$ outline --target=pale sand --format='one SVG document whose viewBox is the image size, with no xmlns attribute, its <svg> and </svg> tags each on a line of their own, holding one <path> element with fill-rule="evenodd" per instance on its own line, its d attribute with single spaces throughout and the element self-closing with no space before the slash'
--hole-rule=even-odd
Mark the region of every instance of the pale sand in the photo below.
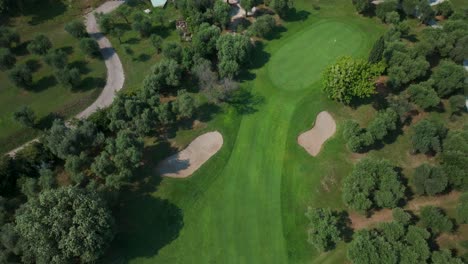
<svg viewBox="0 0 468 264">
<path fill-rule="evenodd" d="M 315 156 L 320 152 L 322 146 L 327 139 L 334 135 L 336 131 L 336 124 L 332 116 L 326 111 L 323 111 L 318 114 L 313 128 L 299 135 L 298 140 L 298 144 L 302 146 L 310 155 Z"/>
<path fill-rule="evenodd" d="M 223 144 L 223 137 L 219 132 L 215 131 L 206 133 L 198 137 L 189 144 L 185 149 L 174 155 L 169 157 L 160 163 L 157 168 L 158 173 L 162 176 L 177 178 L 184 178 L 190 176 L 206 162 L 206 161 L 220 150 Z"/>
</svg>

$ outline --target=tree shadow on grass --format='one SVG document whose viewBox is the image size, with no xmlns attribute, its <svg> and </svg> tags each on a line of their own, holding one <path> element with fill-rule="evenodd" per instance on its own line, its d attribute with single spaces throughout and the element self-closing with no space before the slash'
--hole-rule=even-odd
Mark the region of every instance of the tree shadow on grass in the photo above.
<svg viewBox="0 0 468 264">
<path fill-rule="evenodd" d="M 105 86 L 106 82 L 107 81 L 103 78 L 99 77 L 87 77 L 83 79 L 82 80 L 79 86 L 72 89 L 73 92 L 79 91 L 83 92 L 84 91 L 88 91 L 95 88 L 101 88 Z"/>
<path fill-rule="evenodd" d="M 45 21 L 53 19 L 53 18 L 62 14 L 67 10 L 67 7 L 63 1 L 53 0 L 44 5 L 41 3 L 33 4 L 31 5 L 25 4 L 25 8 L 23 13 L 32 17 L 28 23 L 31 25 L 37 25 Z"/>
<path fill-rule="evenodd" d="M 64 46 L 66 47 L 62 47 L 58 49 L 64 52 L 68 55 L 71 55 L 73 52 L 73 47 L 69 46 Z"/>
<path fill-rule="evenodd" d="M 278 26 L 273 29 L 273 31 L 269 35 L 265 37 L 266 39 L 271 41 L 272 40 L 281 38 L 282 34 L 283 33 L 287 31 L 288 30 L 284 27 L 282 26 Z"/>
<path fill-rule="evenodd" d="M 214 118 L 221 110 L 221 107 L 215 104 L 211 103 L 203 103 L 197 110 L 197 116 L 196 114 L 197 119 L 201 121 L 202 122 L 208 122 Z"/>
<path fill-rule="evenodd" d="M 35 126 L 37 129 L 44 131 L 48 130 L 52 125 L 54 121 L 54 120 L 59 119 L 63 120 L 65 118 L 57 113 L 52 112 L 38 120 Z"/>
<path fill-rule="evenodd" d="M 241 89 L 237 91 L 233 94 L 233 96 L 226 102 L 235 108 L 238 113 L 243 115 L 252 114 L 258 111 L 258 107 L 263 104 L 264 104 L 265 100 L 264 96 L 256 95 L 252 94 L 251 92 L 245 89 Z"/>
<path fill-rule="evenodd" d="M 30 69 L 32 73 L 34 73 L 38 71 L 40 69 L 41 65 L 39 61 L 35 59 L 30 59 L 25 62 L 26 66 Z"/>
<path fill-rule="evenodd" d="M 262 42 L 258 41 L 255 43 L 254 50 L 253 49 L 252 53 L 254 56 L 252 60 L 250 62 L 250 68 L 253 69 L 257 69 L 263 67 L 269 60 L 271 56 L 270 54 L 264 51 L 264 45 Z"/>
<path fill-rule="evenodd" d="M 54 76 L 53 75 L 49 75 L 44 77 L 39 80 L 34 84 L 33 84 L 32 88 L 28 89 L 29 90 L 35 92 L 40 92 L 57 84 L 57 82 Z"/>
<path fill-rule="evenodd" d="M 311 13 L 305 10 L 296 11 L 298 10 L 295 8 L 291 8 L 287 13 L 284 19 L 285 21 L 290 22 L 294 22 L 303 21 L 307 20 L 307 19 Z"/>
<path fill-rule="evenodd" d="M 29 54 L 29 51 L 27 50 L 27 46 L 30 42 L 31 41 L 26 41 L 21 43 L 12 49 L 12 52 L 17 56 L 24 56 Z"/>
<path fill-rule="evenodd" d="M 77 68 L 79 70 L 80 74 L 86 75 L 86 74 L 90 73 L 90 70 L 86 62 L 81 60 L 77 61 L 74 61 L 69 64 L 69 67 L 73 68 Z"/>
</svg>

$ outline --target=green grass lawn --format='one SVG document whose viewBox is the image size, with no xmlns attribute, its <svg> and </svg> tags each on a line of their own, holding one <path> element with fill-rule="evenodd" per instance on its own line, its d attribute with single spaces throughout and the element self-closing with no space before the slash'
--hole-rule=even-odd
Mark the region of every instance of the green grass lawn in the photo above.
<svg viewBox="0 0 468 264">
<path fill-rule="evenodd" d="M 13 50 L 17 58 L 17 64 L 24 63 L 29 63 L 34 66 L 33 81 L 33 87 L 27 90 L 15 87 L 8 78 L 9 71 L 0 71 L 0 153 L 6 152 L 17 147 L 40 133 L 36 130 L 23 128 L 13 120 L 12 116 L 15 111 L 23 105 L 28 105 L 35 111 L 39 120 L 52 113 L 65 117 L 70 117 L 78 113 L 92 103 L 99 94 L 105 83 L 106 73 L 104 62 L 100 59 L 87 58 L 79 49 L 77 40 L 68 34 L 63 28 L 65 23 L 76 18 L 81 18 L 83 13 L 81 0 L 68 7 L 67 2 L 55 1 L 48 4 L 28 7 L 25 15 L 10 19 L 6 25 L 11 27 L 15 27 L 20 35 L 22 44 Z M 82 74 L 82 84 L 73 91 L 58 85 L 53 75 L 53 69 L 44 63 L 40 56 L 28 54 L 26 48 L 27 42 L 34 38 L 35 34 L 46 34 L 52 42 L 54 49 L 62 49 L 69 54 L 69 63 L 74 67 L 78 67 Z"/>
<path fill-rule="evenodd" d="M 384 29 L 371 19 L 362 18 L 356 15 L 350 1 L 299 1 L 296 5 L 298 11 L 295 21 L 285 22 L 286 31 L 280 32 L 281 38 L 265 43 L 263 51 L 257 52 L 253 62 L 254 69 L 242 84 L 243 88 L 252 93 L 244 98 L 243 105 L 223 107 L 203 129 L 179 131 L 174 140 L 192 138 L 206 131 L 219 130 L 223 135 L 225 143 L 221 151 L 191 177 L 186 179 L 160 179 L 153 166 L 172 149 L 165 142 L 150 143 L 145 158 L 146 165 L 139 174 L 141 178 L 138 186 L 124 194 L 119 213 L 119 233 L 106 259 L 110 263 L 309 263 L 314 260 L 318 262 L 341 263 L 345 256 L 345 245 L 339 245 L 339 250 L 318 256 L 306 240 L 307 221 L 304 215 L 307 206 L 325 206 L 342 207 L 339 186 L 340 179 L 348 172 L 352 164 L 339 131 L 343 120 L 351 117 L 355 112 L 325 98 L 321 92 L 320 75 L 325 66 L 344 54 L 365 58 L 372 45 Z M 338 132 L 325 146 L 321 154 L 315 158 L 307 155 L 295 142 L 299 133 L 310 128 L 318 112 L 329 110 L 338 122 Z M 321 182 L 326 177 L 330 178 L 328 191 L 322 187 Z M 298 47 L 288 57 L 289 46 Z M 343 43 L 331 46 L 335 38 Z M 293 69 L 278 64 L 288 63 Z M 320 10 L 312 8 L 318 3 Z M 369 117 L 364 115 L 363 122 Z"/>
</svg>

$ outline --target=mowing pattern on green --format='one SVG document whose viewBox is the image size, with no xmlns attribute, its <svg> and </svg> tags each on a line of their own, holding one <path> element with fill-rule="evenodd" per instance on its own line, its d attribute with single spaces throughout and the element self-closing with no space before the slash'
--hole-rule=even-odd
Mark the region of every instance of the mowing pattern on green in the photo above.
<svg viewBox="0 0 468 264">
<path fill-rule="evenodd" d="M 272 58 L 268 68 L 268 72 L 269 76 L 275 85 L 281 89 L 288 90 L 299 90 L 307 87 L 321 78 L 321 71 L 338 57 L 345 54 L 354 54 L 361 46 L 365 37 L 364 33 L 360 29 L 354 25 L 335 21 L 325 21 L 318 24 L 313 25 L 296 34 L 290 41 L 276 52 Z"/>
</svg>

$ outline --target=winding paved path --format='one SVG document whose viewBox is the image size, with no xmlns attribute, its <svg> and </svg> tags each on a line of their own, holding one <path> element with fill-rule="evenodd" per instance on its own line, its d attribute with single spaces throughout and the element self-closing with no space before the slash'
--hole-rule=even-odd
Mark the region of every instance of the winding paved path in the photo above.
<svg viewBox="0 0 468 264">
<path fill-rule="evenodd" d="M 106 84 L 101 93 L 94 103 L 89 106 L 83 111 L 75 116 L 80 119 L 86 118 L 99 109 L 110 106 L 116 96 L 116 92 L 122 89 L 125 78 L 123 68 L 120 59 L 107 38 L 99 31 L 94 13 L 110 13 L 126 1 L 107 1 L 93 11 L 87 14 L 85 17 L 86 26 L 88 34 L 98 42 L 107 70 L 107 77 Z M 9 152 L 8 155 L 13 156 L 19 151 L 31 143 L 38 141 L 38 138 L 36 138 Z"/>
</svg>

